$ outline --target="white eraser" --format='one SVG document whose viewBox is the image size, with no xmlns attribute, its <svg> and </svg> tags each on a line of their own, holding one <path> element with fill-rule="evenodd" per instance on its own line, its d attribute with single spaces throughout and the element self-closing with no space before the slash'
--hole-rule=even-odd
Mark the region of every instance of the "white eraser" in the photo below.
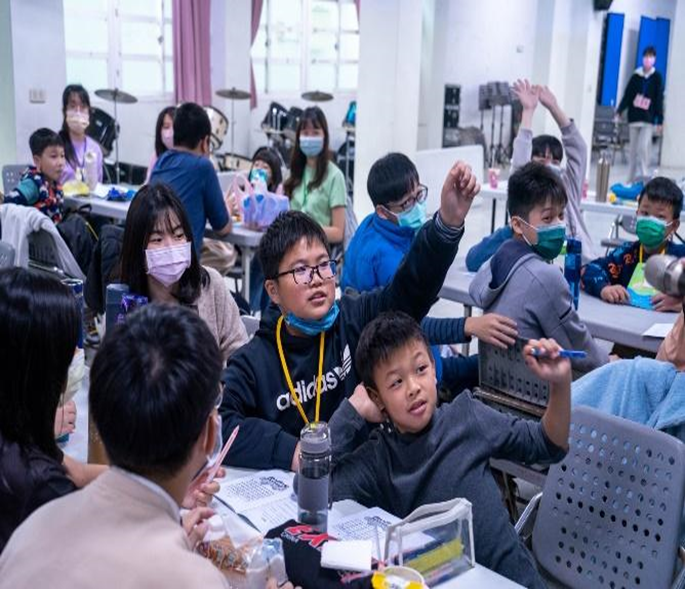
<svg viewBox="0 0 685 589">
<path fill-rule="evenodd" d="M 325 568 L 348 571 L 366 572 L 371 570 L 373 549 L 371 540 L 353 540 L 351 541 L 328 541 L 323 547 L 321 555 L 321 566 Z"/>
</svg>

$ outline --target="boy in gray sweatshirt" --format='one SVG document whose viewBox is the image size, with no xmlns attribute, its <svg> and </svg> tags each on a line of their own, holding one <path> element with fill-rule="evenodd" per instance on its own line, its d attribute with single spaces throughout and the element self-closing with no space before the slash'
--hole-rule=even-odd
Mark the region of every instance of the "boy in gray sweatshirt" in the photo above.
<svg viewBox="0 0 685 589">
<path fill-rule="evenodd" d="M 511 218 L 512 238 L 504 242 L 493 257 L 479 270 L 468 289 L 476 305 L 488 313 L 494 312 L 515 319 L 520 338 L 553 338 L 564 348 L 582 350 L 587 353 L 587 358 L 573 361 L 573 368 L 584 373 L 608 362 L 608 354 L 597 345 L 574 309 L 569 287 L 560 269 L 552 262 L 559 254 L 565 240 L 565 209 L 567 202 L 566 192 L 558 176 L 547 165 L 531 162 L 515 172 L 509 179 L 507 206 Z"/>
<path fill-rule="evenodd" d="M 421 505 L 463 497 L 472 503 L 476 561 L 528 588 L 545 588 L 532 558 L 510 522 L 497 485 L 490 472 L 489 459 L 493 457 L 528 463 L 546 463 L 560 461 L 565 454 L 569 430 L 571 369 L 568 361 L 558 357 L 559 346 L 551 340 L 530 341 L 524 349 L 526 363 L 534 374 L 550 382 L 550 396 L 547 409 L 540 422 L 521 419 L 497 411 L 474 399 L 468 391 L 458 395 L 454 401 L 437 407 L 436 379 L 433 361 L 426 338 L 415 320 L 400 311 L 381 314 L 364 328 L 355 355 L 357 370 L 362 381 L 350 398 L 342 403 L 330 421 L 333 449 L 332 500 L 352 499 L 369 506 L 378 506 L 402 518 Z M 387 423 L 372 434 L 370 439 L 353 449 L 367 422 L 383 422 Z M 534 358 L 532 348 L 540 350 L 546 358 Z"/>
<path fill-rule="evenodd" d="M 593 242 L 580 209 L 587 167 L 588 153 L 587 145 L 575 124 L 559 105 L 553 92 L 546 86 L 531 85 L 527 80 L 519 80 L 513 84 L 512 90 L 523 106 L 521 126 L 514 141 L 511 167 L 512 173 L 532 160 L 547 165 L 558 174 L 566 190 L 568 198 L 565 213 L 565 222 L 568 235 L 582 241 L 582 263 L 587 263 L 597 256 Z M 499 229 L 471 248 L 467 255 L 466 264 L 469 271 L 475 272 L 493 255 L 504 241 L 512 237 L 511 226 L 506 226 Z M 561 133 L 561 142 L 557 137 L 545 134 L 533 137 L 532 128 L 532 120 L 538 103 L 542 103 L 554 119 Z M 565 167 L 560 165 L 565 155 L 566 159 Z"/>
</svg>

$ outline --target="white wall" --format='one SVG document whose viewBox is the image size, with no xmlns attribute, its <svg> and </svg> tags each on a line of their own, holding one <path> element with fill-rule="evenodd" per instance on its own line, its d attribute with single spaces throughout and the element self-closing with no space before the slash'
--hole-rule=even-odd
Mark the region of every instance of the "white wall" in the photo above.
<svg viewBox="0 0 685 589">
<path fill-rule="evenodd" d="M 670 107 L 667 111 L 665 120 L 662 156 L 662 165 L 666 167 L 674 167 L 681 168 L 685 167 L 685 111 L 682 107 L 685 102 L 685 1 L 678 2 L 677 13 L 671 31 L 671 38 L 669 64 L 668 94 Z"/>
<path fill-rule="evenodd" d="M 16 163 L 16 131 L 15 120 L 14 87 L 13 57 L 10 18 L 10 0 L 0 0 L 0 79 L 4 81 L 0 86 L 0 134 L 0 168 L 5 165 Z"/>
<path fill-rule="evenodd" d="M 357 216 L 361 219 L 373 210 L 365 188 L 369 169 L 375 160 L 393 150 L 402 151 L 412 158 L 417 149 L 422 25 L 422 4 L 413 0 L 375 0 L 361 3 L 360 26 L 360 55 L 358 96 L 356 158 L 355 163 L 354 205 Z"/>
<path fill-rule="evenodd" d="M 424 31 L 428 33 L 433 29 L 432 60 L 423 61 L 422 82 L 422 102 L 420 122 L 423 132 L 420 147 L 425 149 L 442 147 L 442 113 L 445 84 L 461 84 L 461 99 L 460 126 L 480 126 L 480 115 L 478 108 L 478 86 L 489 81 L 512 81 L 519 77 L 532 77 L 535 47 L 533 32 L 538 0 L 518 0 L 514 2 L 503 2 L 499 0 L 434 0 L 434 22 L 430 23 L 430 15 L 424 15 Z M 486 138 L 490 136 L 491 115 L 487 112 L 485 120 Z M 505 112 L 505 139 L 508 135 L 509 108 Z M 499 138 L 499 112 L 498 108 L 495 140 Z"/>
<path fill-rule="evenodd" d="M 27 138 L 39 127 L 47 127 L 57 130 L 61 125 L 61 96 L 66 82 L 66 66 L 64 58 L 64 43 L 63 12 L 61 0 L 11 0 L 10 6 L 11 18 L 12 53 L 14 77 L 14 97 L 16 128 L 16 152 L 17 164 L 32 160 Z M 42 89 L 45 93 L 45 104 L 30 104 L 29 99 L 29 89 Z M 3 111 L 2 118 L 7 115 Z M 3 85 L 8 82 L 3 79 Z"/>
</svg>

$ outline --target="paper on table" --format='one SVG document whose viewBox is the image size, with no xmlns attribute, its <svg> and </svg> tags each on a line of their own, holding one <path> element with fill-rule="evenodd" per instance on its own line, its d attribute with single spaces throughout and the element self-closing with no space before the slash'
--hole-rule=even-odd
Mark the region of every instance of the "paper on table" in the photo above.
<svg viewBox="0 0 685 589">
<path fill-rule="evenodd" d="M 230 482 L 224 482 L 215 497 L 251 522 L 260 532 L 265 533 L 289 520 L 297 518 L 297 506 L 293 493 L 293 482 L 294 474 L 278 470 L 271 470 L 259 472 L 253 475 Z"/>
<path fill-rule="evenodd" d="M 278 470 L 260 471 L 252 476 L 241 478 L 235 481 L 222 483 L 219 492 L 215 495 L 222 501 L 239 513 L 257 507 L 265 505 L 271 502 L 290 498 L 293 493 L 293 482 L 294 474 Z"/>
<path fill-rule="evenodd" d="M 401 520 L 391 514 L 378 507 L 373 507 L 351 515 L 340 518 L 336 518 L 332 513 L 329 517 L 328 533 L 335 538 L 342 540 L 360 540 L 375 539 L 376 529 L 377 528 L 381 546 L 382 547 L 385 541 L 385 531 L 389 525 L 396 523 Z"/>
<path fill-rule="evenodd" d="M 646 337 L 665 338 L 667 334 L 671 331 L 673 327 L 673 323 L 654 323 L 650 328 L 645 331 L 642 335 Z"/>
<path fill-rule="evenodd" d="M 348 541 L 329 541 L 324 544 L 321 555 L 321 567 L 338 570 L 363 572 L 371 570 L 372 558 L 372 542 L 369 540 L 352 540 Z"/>
<path fill-rule="evenodd" d="M 241 512 L 261 533 L 265 534 L 270 530 L 281 525 L 290 520 L 297 519 L 297 503 L 291 498 L 287 498 L 247 510 Z"/>
</svg>

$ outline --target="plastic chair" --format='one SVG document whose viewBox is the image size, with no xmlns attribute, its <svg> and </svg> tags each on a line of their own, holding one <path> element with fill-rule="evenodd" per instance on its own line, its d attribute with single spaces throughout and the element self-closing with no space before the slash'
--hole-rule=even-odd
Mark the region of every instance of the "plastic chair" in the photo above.
<svg viewBox="0 0 685 589">
<path fill-rule="evenodd" d="M 674 437 L 642 425 L 581 406 L 573 409 L 568 454 L 564 460 L 550 468 L 542 493 L 533 498 L 516 525 L 517 532 L 525 538 L 532 528 L 532 551 L 541 567 L 557 581 L 571 588 L 604 587 L 609 589 L 682 587 L 685 583 L 685 570 L 674 580 L 685 494 L 685 445 Z"/>
<path fill-rule="evenodd" d="M 242 315 L 241 319 L 247 331 L 248 339 L 252 339 L 259 327 L 260 321 L 258 318 L 250 315 Z"/>
<path fill-rule="evenodd" d="M 612 224 L 610 235 L 608 238 L 601 240 L 601 246 L 606 248 L 605 255 L 608 255 L 609 251 L 623 244 L 627 240 L 619 238 L 619 230 L 621 229 L 634 236 L 636 235 L 636 230 L 637 216 L 633 215 L 619 215 Z"/>
<path fill-rule="evenodd" d="M 15 251 L 14 247 L 10 244 L 5 242 L 0 241 L 0 269 L 13 267 L 15 258 Z"/>
<path fill-rule="evenodd" d="M 29 257 L 29 267 L 36 270 L 53 275 L 60 279 L 71 277 L 65 272 L 60 263 L 59 258 L 56 253 L 56 245 L 52 236 L 47 231 L 37 231 L 28 235 Z"/>
<path fill-rule="evenodd" d="M 2 169 L 3 193 L 6 195 L 18 185 L 22 174 L 27 167 L 27 165 L 5 165 Z"/>
</svg>

